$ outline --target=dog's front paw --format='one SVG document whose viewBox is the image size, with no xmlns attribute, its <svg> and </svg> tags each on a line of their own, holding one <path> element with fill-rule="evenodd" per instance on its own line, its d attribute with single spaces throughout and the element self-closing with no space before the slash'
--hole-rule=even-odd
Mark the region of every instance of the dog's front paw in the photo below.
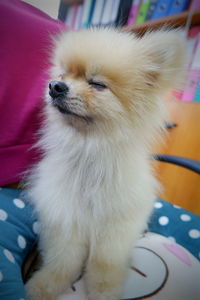
<svg viewBox="0 0 200 300">
<path fill-rule="evenodd" d="M 53 288 L 54 284 L 49 276 L 46 275 L 49 275 L 44 273 L 46 272 L 38 271 L 33 276 L 28 282 L 25 287 L 28 299 L 29 300 L 56 300 L 57 298 L 55 294 L 55 289 Z"/>
<path fill-rule="evenodd" d="M 98 294 L 94 295 L 90 295 L 88 298 L 88 300 L 119 300 L 119 297 L 115 295 L 105 294 Z"/>
<path fill-rule="evenodd" d="M 120 294 L 118 288 L 114 289 L 110 289 L 104 290 L 105 289 L 100 290 L 98 289 L 94 289 L 89 291 L 89 295 L 88 299 L 91 300 L 119 300 L 120 298 Z"/>
<path fill-rule="evenodd" d="M 45 291 L 43 286 L 42 283 L 38 282 L 38 280 L 34 278 L 33 278 L 29 280 L 25 287 L 28 299 L 29 300 L 47 300 L 48 298 Z"/>
</svg>

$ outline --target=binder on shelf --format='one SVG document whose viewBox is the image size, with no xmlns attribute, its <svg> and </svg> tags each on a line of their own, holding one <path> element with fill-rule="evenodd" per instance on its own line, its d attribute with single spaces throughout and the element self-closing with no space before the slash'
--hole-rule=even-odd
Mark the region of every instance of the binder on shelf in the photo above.
<svg viewBox="0 0 200 300">
<path fill-rule="evenodd" d="M 186 63 L 188 64 L 184 67 L 187 67 L 187 76 L 185 80 L 185 83 L 182 89 L 174 91 L 174 93 L 173 93 L 177 99 L 184 101 L 190 101 L 194 100 L 196 88 L 199 76 L 198 73 L 199 75 L 198 67 L 194 65 L 194 59 L 198 44 L 198 41 L 200 33 L 200 26 L 194 26 L 189 30 L 187 40 L 187 45 L 186 43 L 187 49 L 187 58 Z M 179 32 L 185 32 L 183 31 L 185 30 L 181 31 Z M 198 69 L 193 69 L 194 67 Z"/>
<path fill-rule="evenodd" d="M 196 81 L 196 87 L 193 98 L 194 101 L 200 101 L 199 96 L 199 91 L 200 93 L 199 89 L 200 73 L 200 34 L 199 32 L 197 39 L 197 43 L 194 56 L 193 59 L 191 68 L 196 71 L 197 78 Z"/>
<path fill-rule="evenodd" d="M 169 11 L 168 15 L 172 15 L 180 13 L 187 9 L 187 8 L 189 4 L 189 0 L 173 0 L 173 3 L 172 1 L 171 7 Z"/>
<path fill-rule="evenodd" d="M 69 9 L 69 4 L 67 4 L 62 1 L 60 1 L 60 4 L 58 12 L 58 19 L 62 21 L 63 22 L 65 22 L 68 9 Z"/>
<path fill-rule="evenodd" d="M 151 0 L 147 13 L 145 20 L 146 22 L 146 20 L 150 20 L 156 8 L 158 1 L 159 0 Z"/>
<path fill-rule="evenodd" d="M 136 20 L 139 10 L 142 0 L 133 0 L 132 3 L 130 10 L 127 24 L 130 25 L 132 25 L 136 23 Z"/>
<path fill-rule="evenodd" d="M 156 6 L 156 8 L 151 18 L 152 19 L 158 19 L 164 17 L 168 15 L 171 7 L 171 5 L 173 2 L 173 0 L 159 0 Z"/>
<path fill-rule="evenodd" d="M 200 76 L 200 34 L 198 34 L 194 48 L 192 62 L 190 63 L 190 67 L 188 73 L 187 79 L 186 82 L 186 86 L 183 93 L 182 100 L 185 101 L 190 101 L 194 100 Z"/>
<path fill-rule="evenodd" d="M 132 2 L 132 0 L 128 0 L 124 1 L 125 0 L 120 0 L 120 1 L 117 17 L 115 25 L 122 26 L 127 24 L 129 14 Z"/>
<path fill-rule="evenodd" d="M 200 76 L 199 78 L 197 86 L 197 89 L 196 89 L 193 101 L 198 102 L 200 102 Z"/>
<path fill-rule="evenodd" d="M 186 85 L 184 89 L 182 97 L 182 101 L 187 102 L 191 101 L 195 98 L 194 97 L 196 90 L 200 73 L 198 70 L 190 70 L 186 80 Z"/>
<path fill-rule="evenodd" d="M 118 14 L 120 4 L 120 0 L 114 0 L 113 3 L 112 11 L 111 16 L 111 23 L 113 26 L 116 22 Z"/>
<path fill-rule="evenodd" d="M 111 23 L 111 18 L 112 10 L 115 0 L 106 0 L 104 6 L 103 12 L 101 20 L 101 25 L 110 25 Z"/>
<path fill-rule="evenodd" d="M 200 10 L 200 1 L 198 0 L 192 0 L 190 7 L 190 10 L 195 11 Z"/>
<path fill-rule="evenodd" d="M 82 22 L 82 26 L 83 28 L 87 28 L 90 24 L 91 18 L 92 20 L 92 15 L 95 2 L 94 0 L 84 0 L 83 5 L 83 11 Z"/>
<path fill-rule="evenodd" d="M 76 3 L 74 4 L 72 4 L 73 11 L 72 24 L 71 26 L 73 30 L 75 29 L 75 25 L 77 17 L 78 10 L 78 6 L 80 6 Z"/>
<path fill-rule="evenodd" d="M 65 22 L 64 22 L 67 28 L 68 29 L 72 30 L 73 28 L 72 26 L 73 22 L 75 15 L 74 17 L 75 11 L 74 7 L 72 4 L 70 7 L 69 5 L 66 15 Z"/>
<path fill-rule="evenodd" d="M 105 1 L 107 0 L 97 0 L 95 3 L 92 17 L 91 21 L 91 25 L 95 26 L 100 25 L 104 9 Z"/>
<path fill-rule="evenodd" d="M 82 4 L 78 4 L 77 6 L 76 19 L 75 17 L 74 30 L 76 31 L 80 29 L 81 28 L 82 16 L 83 10 L 83 6 Z"/>
<path fill-rule="evenodd" d="M 146 17 L 150 4 L 151 1 L 149 0 L 143 0 L 140 7 L 137 18 L 136 19 L 136 24 L 141 24 L 145 21 Z"/>
</svg>

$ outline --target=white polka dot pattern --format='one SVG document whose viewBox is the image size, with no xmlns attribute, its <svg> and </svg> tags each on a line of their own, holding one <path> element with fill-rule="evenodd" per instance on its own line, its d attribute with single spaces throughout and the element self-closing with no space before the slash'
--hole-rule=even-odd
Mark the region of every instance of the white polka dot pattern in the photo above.
<svg viewBox="0 0 200 300">
<path fill-rule="evenodd" d="M 180 217 L 181 220 L 185 222 L 192 220 L 191 219 L 191 217 L 190 216 L 186 214 L 182 214 Z"/>
<path fill-rule="evenodd" d="M 40 227 L 39 222 L 37 222 L 37 221 L 33 223 L 33 232 L 36 234 L 40 233 L 39 232 Z"/>
<path fill-rule="evenodd" d="M 19 235 L 17 241 L 20 248 L 23 249 L 26 247 L 26 242 L 25 238 L 21 235 Z"/>
<path fill-rule="evenodd" d="M 20 199 L 16 198 L 13 200 L 13 202 L 15 205 L 16 206 L 19 208 L 21 208 L 21 209 L 25 207 L 25 203 Z"/>
<path fill-rule="evenodd" d="M 181 209 L 181 207 L 177 205 L 173 205 L 174 208 Z"/>
<path fill-rule="evenodd" d="M 200 238 L 200 231 L 196 229 L 193 229 L 188 232 L 190 233 L 188 233 L 191 238 L 196 239 Z"/>
<path fill-rule="evenodd" d="M 6 257 L 10 262 L 15 263 L 15 259 L 13 255 L 8 249 L 4 249 L 3 252 Z"/>
<path fill-rule="evenodd" d="M 2 209 L 0 209 L 0 219 L 1 221 L 5 221 L 7 219 L 8 215 L 6 211 Z"/>
<path fill-rule="evenodd" d="M 159 221 L 159 224 L 163 226 L 167 225 L 169 222 L 169 218 L 166 216 L 161 216 L 158 221 Z"/>
<path fill-rule="evenodd" d="M 155 202 L 154 207 L 158 209 L 163 207 L 163 204 L 160 202 Z"/>
</svg>

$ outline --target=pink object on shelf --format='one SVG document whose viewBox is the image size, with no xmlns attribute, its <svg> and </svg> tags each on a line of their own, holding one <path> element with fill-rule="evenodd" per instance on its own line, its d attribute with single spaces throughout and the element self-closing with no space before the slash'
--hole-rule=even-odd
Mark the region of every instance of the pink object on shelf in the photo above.
<svg viewBox="0 0 200 300">
<path fill-rule="evenodd" d="M 195 11 L 195 10 L 199 10 L 200 8 L 200 1 L 198 0 L 192 0 L 190 7 L 190 10 Z"/>
<path fill-rule="evenodd" d="M 193 101 L 197 88 L 200 76 L 200 33 L 198 33 L 192 53 L 192 58 L 189 65 L 188 75 L 186 81 L 186 85 L 182 96 L 182 100 L 185 101 Z"/>
<path fill-rule="evenodd" d="M 74 29 L 75 28 L 75 24 L 77 16 L 79 4 L 75 3 L 74 5 L 73 3 L 73 10 L 74 10 L 72 22 L 72 28 Z"/>
<path fill-rule="evenodd" d="M 0 97 L 0 126 L 1 130 L 0 139 L 0 186 L 16 182 L 22 178 L 22 173 L 34 162 L 38 159 L 38 154 L 35 149 L 31 148 L 36 139 L 36 133 L 40 126 L 41 122 L 41 112 L 45 88 L 49 79 L 49 75 L 48 70 L 50 65 L 49 50 L 52 44 L 52 36 L 58 33 L 65 28 L 61 22 L 53 19 L 39 10 L 19 0 L 0 0 L 0 17 L 1 21 L 0 32 L 1 45 L 0 50 L 0 64 L 1 74 Z"/>
<path fill-rule="evenodd" d="M 130 25 L 131 25 L 135 24 L 136 20 L 139 10 L 140 6 L 142 1 L 140 0 L 133 0 L 133 1 L 130 11 L 127 24 Z"/>
<path fill-rule="evenodd" d="M 181 100 L 183 95 L 183 90 L 174 90 L 172 93 L 174 97 L 178 100 Z"/>
<path fill-rule="evenodd" d="M 195 38 L 200 32 L 200 26 L 195 26 L 191 28 L 188 33 L 188 38 Z"/>
<path fill-rule="evenodd" d="M 200 76 L 200 70 L 190 70 L 186 81 L 186 85 L 182 96 L 182 101 L 188 102 L 193 100 L 196 90 Z"/>
</svg>

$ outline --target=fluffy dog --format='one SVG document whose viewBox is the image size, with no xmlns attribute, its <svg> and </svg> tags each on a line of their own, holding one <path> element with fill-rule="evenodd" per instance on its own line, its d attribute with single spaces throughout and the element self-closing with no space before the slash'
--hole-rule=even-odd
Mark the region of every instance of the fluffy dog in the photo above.
<svg viewBox="0 0 200 300">
<path fill-rule="evenodd" d="M 149 157 L 151 144 L 162 130 L 164 114 L 162 97 L 166 91 L 176 83 L 184 58 L 184 44 L 177 32 L 164 30 L 148 33 L 140 38 L 131 33 L 109 28 L 100 28 L 62 34 L 57 40 L 53 57 L 52 80 L 49 85 L 49 94 L 47 98 L 45 111 L 46 121 L 39 145 L 44 153 L 43 158 L 33 171 L 29 195 L 36 208 L 41 226 L 39 247 L 41 251 L 43 262 L 41 269 L 35 273 L 26 286 L 29 300 L 49 300 L 54 299 L 72 285 L 85 267 L 85 279 L 89 300 L 116 300 L 120 298 L 121 290 L 128 266 L 132 247 L 142 231 L 151 212 L 159 185 L 154 177 Z"/>
</svg>

